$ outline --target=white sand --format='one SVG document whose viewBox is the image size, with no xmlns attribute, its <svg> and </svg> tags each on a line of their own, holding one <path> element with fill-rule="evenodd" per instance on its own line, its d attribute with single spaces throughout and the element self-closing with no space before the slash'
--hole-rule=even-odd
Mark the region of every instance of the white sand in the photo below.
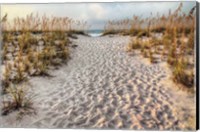
<svg viewBox="0 0 200 132">
<path fill-rule="evenodd" d="M 120 36 L 108 37 L 110 36 L 100 37 L 93 37 L 78 36 L 79 39 L 73 41 L 73 43 L 78 45 L 78 48 L 72 49 L 71 60 L 65 65 L 64 65 L 57 70 L 50 71 L 51 75 L 56 76 L 51 78 L 47 77 L 34 77 L 29 80 L 32 86 L 33 94 L 38 96 L 33 100 L 37 115 L 35 116 L 26 116 L 20 121 L 16 121 L 16 112 L 11 113 L 7 116 L 3 116 L 0 123 L 2 127 L 22 127 L 57 128 L 109 128 L 138 129 L 186 129 L 187 121 L 184 121 L 188 116 L 195 115 L 194 97 L 185 92 L 179 90 L 171 80 L 169 70 L 164 66 L 160 64 L 149 64 L 146 60 L 139 56 L 131 56 L 124 50 L 129 41 L 129 37 Z"/>
</svg>

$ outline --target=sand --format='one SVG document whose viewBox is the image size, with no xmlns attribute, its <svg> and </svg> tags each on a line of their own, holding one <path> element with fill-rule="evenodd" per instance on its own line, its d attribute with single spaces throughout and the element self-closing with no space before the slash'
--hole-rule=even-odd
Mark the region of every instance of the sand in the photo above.
<svg viewBox="0 0 200 132">
<path fill-rule="evenodd" d="M 20 127 L 43 128 L 88 128 L 92 129 L 96 128 L 111 129 L 127 129 L 170 130 L 176 130 L 195 129 L 191 127 L 191 121 L 189 122 L 189 118 L 195 116 L 195 108 L 194 95 L 188 93 L 179 89 L 177 85 L 173 83 L 169 69 L 164 63 L 150 64 L 148 61 L 138 54 L 137 55 L 129 54 L 124 50 L 129 40 L 128 36 L 116 36 L 93 37 L 78 36 L 78 39 L 73 39 L 73 43 L 79 46 L 75 48 L 71 48 L 71 58 L 66 65 L 62 65 L 59 69 L 49 71 L 49 73 L 55 77 L 33 77 L 29 80 L 32 93 L 31 94 L 36 96 L 33 100 L 34 105 L 37 115 L 26 115 L 20 120 L 16 119 L 17 112 L 13 112 L 6 116 L 2 116 L 0 123 L 2 127 Z"/>
</svg>

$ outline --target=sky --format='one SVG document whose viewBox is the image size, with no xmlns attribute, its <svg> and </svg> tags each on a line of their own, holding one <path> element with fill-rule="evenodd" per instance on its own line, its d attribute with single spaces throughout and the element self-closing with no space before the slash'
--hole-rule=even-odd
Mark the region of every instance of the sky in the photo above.
<svg viewBox="0 0 200 132">
<path fill-rule="evenodd" d="M 181 2 L 134 2 L 130 3 L 79 3 L 51 4 L 1 4 L 1 16 L 4 16 L 7 12 L 8 16 L 8 20 L 12 20 L 15 17 L 24 17 L 28 14 L 33 13 L 37 13 L 42 16 L 44 13 L 48 16 L 67 17 L 69 17 L 78 20 L 84 20 L 86 21 L 92 26 L 91 29 L 99 29 L 103 28 L 106 21 L 111 20 L 118 20 L 128 18 L 132 18 L 134 14 L 135 15 L 144 17 L 145 18 L 150 16 L 151 12 L 155 15 L 159 12 L 160 16 L 162 14 L 167 14 L 171 9 L 172 11 L 176 10 L 180 3 Z M 192 1 L 188 2 L 182 2 L 183 4 L 183 12 L 188 13 L 191 9 L 191 8 L 195 6 L 196 2 L 195 1 Z"/>
</svg>

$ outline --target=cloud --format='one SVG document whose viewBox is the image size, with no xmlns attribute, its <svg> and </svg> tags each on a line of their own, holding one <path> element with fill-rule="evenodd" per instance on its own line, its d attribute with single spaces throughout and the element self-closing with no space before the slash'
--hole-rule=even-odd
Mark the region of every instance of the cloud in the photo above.
<svg viewBox="0 0 200 132">
<path fill-rule="evenodd" d="M 103 19 L 106 15 L 107 12 L 106 11 L 102 5 L 100 4 L 90 4 L 88 8 L 89 9 L 88 12 L 91 16 L 93 18 L 99 19 Z"/>
<path fill-rule="evenodd" d="M 44 13 L 48 16 L 69 17 L 78 20 L 85 20 L 89 23 L 95 27 L 100 27 L 102 28 L 107 20 L 115 20 L 128 18 L 132 18 L 133 15 L 136 15 L 141 16 L 145 18 L 150 16 L 151 12 L 155 15 L 156 15 L 158 11 L 160 15 L 168 13 L 169 9 L 174 10 L 179 6 L 180 2 L 134 2 L 130 3 L 78 3 L 56 4 L 20 4 L 4 5 L 6 4 L 1 5 L 2 9 L 1 16 L 3 16 L 3 14 L 8 13 L 8 18 L 13 18 L 17 16 L 22 17 L 24 17 L 32 12 L 36 13 L 38 12 L 41 17 Z M 183 2 L 183 11 L 185 12 L 189 12 L 189 10 L 196 4 L 195 0 L 194 2 Z"/>
<path fill-rule="evenodd" d="M 14 18 L 19 16 L 20 17 L 24 17 L 28 14 L 29 14 L 34 11 L 32 6 L 22 5 L 18 6 L 20 5 L 13 4 L 9 4 L 11 5 L 1 5 L 1 16 L 4 16 L 7 12 L 8 16 L 8 20 L 12 20 Z"/>
</svg>

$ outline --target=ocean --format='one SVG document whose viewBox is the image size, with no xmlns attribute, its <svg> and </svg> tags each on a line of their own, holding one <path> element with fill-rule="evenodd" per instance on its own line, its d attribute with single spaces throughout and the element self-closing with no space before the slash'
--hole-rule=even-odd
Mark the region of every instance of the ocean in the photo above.
<svg viewBox="0 0 200 132">
<path fill-rule="evenodd" d="M 88 30 L 86 33 L 92 37 L 98 37 L 102 35 L 103 34 L 103 30 Z"/>
</svg>

